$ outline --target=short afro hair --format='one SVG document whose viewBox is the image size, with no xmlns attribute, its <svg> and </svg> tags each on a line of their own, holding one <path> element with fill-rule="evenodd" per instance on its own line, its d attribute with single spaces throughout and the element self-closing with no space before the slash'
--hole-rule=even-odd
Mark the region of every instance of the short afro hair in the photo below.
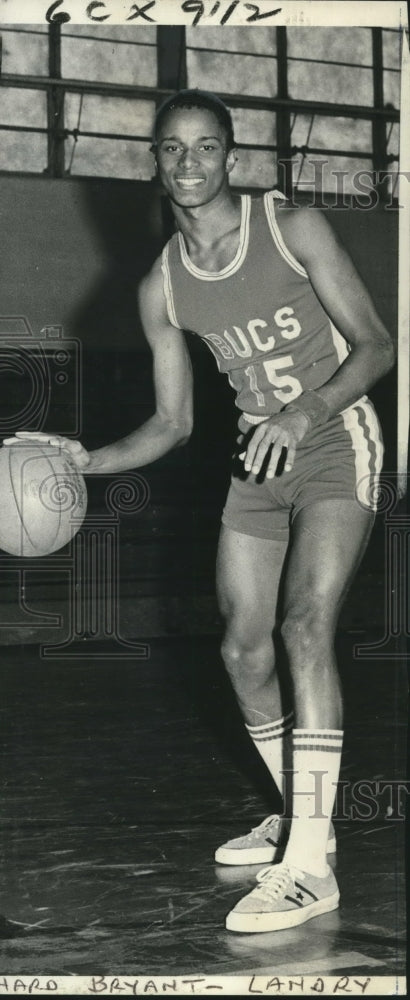
<svg viewBox="0 0 410 1000">
<path fill-rule="evenodd" d="M 174 110 L 195 108 L 204 109 L 212 112 L 219 123 L 225 131 L 228 151 L 235 146 L 232 117 L 229 110 L 219 97 L 212 93 L 198 89 L 183 89 L 166 99 L 159 108 L 155 117 L 153 135 L 153 145 L 152 149 L 155 153 L 158 133 L 163 122 L 167 115 Z"/>
</svg>

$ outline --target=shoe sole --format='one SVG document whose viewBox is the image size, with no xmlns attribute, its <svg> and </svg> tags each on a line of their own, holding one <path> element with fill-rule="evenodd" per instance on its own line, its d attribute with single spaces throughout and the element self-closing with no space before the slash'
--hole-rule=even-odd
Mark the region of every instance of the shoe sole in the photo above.
<svg viewBox="0 0 410 1000">
<path fill-rule="evenodd" d="M 238 933 L 260 933 L 293 928 L 313 918 L 338 908 L 340 896 L 339 890 L 330 896 L 302 908 L 283 912 L 271 913 L 251 913 L 230 911 L 226 919 L 226 929 Z"/>
<path fill-rule="evenodd" d="M 221 847 L 216 850 L 215 855 L 215 861 L 220 864 L 235 866 L 267 863 L 271 863 L 275 858 L 277 851 L 277 847 L 273 847 L 238 849 Z M 328 840 L 327 849 L 327 854 L 331 854 L 336 853 L 336 839 L 333 837 Z"/>
</svg>

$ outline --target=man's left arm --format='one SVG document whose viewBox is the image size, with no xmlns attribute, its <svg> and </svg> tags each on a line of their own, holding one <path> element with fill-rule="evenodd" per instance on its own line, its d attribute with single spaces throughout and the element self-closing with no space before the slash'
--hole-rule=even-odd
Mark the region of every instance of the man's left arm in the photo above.
<svg viewBox="0 0 410 1000">
<path fill-rule="evenodd" d="M 328 316 L 350 346 L 350 352 L 337 371 L 317 392 L 328 408 L 329 419 L 357 400 L 391 369 L 394 362 L 394 350 L 391 338 L 376 310 L 368 291 L 356 270 L 350 257 L 320 210 L 303 208 L 296 210 L 284 210 L 280 224 L 285 241 L 293 254 L 306 270 L 313 288 Z"/>
<path fill-rule="evenodd" d="M 287 206 L 280 209 L 278 219 L 283 238 L 294 256 L 305 268 L 313 288 L 329 318 L 350 346 L 350 353 L 330 379 L 313 392 L 304 392 L 280 412 L 257 426 L 244 452 L 240 456 L 244 462 L 245 470 L 257 474 L 267 458 L 267 479 L 274 477 L 282 450 L 286 450 L 285 472 L 290 471 L 294 464 L 297 446 L 312 426 L 324 423 L 355 402 L 392 368 L 394 361 L 394 349 L 390 335 L 377 313 L 368 291 L 357 272 L 351 259 L 322 213 L 314 208 L 291 209 Z"/>
</svg>

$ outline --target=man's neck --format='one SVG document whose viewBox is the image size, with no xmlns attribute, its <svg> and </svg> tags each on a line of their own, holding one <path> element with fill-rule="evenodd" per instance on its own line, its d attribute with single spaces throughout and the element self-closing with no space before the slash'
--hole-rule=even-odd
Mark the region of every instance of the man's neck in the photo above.
<svg viewBox="0 0 410 1000">
<path fill-rule="evenodd" d="M 181 231 L 189 247 L 190 243 L 201 246 L 211 245 L 237 226 L 240 219 L 240 199 L 232 195 L 229 189 L 222 192 L 208 204 L 192 208 L 184 208 L 173 203 L 172 207 L 177 226 Z"/>
</svg>

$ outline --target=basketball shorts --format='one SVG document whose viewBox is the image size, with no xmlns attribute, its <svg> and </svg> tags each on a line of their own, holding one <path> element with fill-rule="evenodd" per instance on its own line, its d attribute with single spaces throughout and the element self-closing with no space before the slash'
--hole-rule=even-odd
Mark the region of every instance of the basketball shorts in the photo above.
<svg viewBox="0 0 410 1000">
<path fill-rule="evenodd" d="M 239 458 L 255 428 L 242 413 L 238 427 L 244 436 L 233 459 L 231 483 L 222 517 L 223 524 L 238 532 L 266 539 L 286 539 L 291 525 L 299 511 L 324 499 L 349 499 L 357 502 L 363 509 L 376 511 L 378 482 L 383 456 L 383 442 L 379 423 L 373 406 L 365 396 L 325 424 L 311 430 L 298 445 L 293 469 L 289 472 L 283 472 L 283 460 L 279 465 L 274 479 L 266 479 L 263 468 L 257 476 L 244 471 L 244 463 Z"/>
</svg>

